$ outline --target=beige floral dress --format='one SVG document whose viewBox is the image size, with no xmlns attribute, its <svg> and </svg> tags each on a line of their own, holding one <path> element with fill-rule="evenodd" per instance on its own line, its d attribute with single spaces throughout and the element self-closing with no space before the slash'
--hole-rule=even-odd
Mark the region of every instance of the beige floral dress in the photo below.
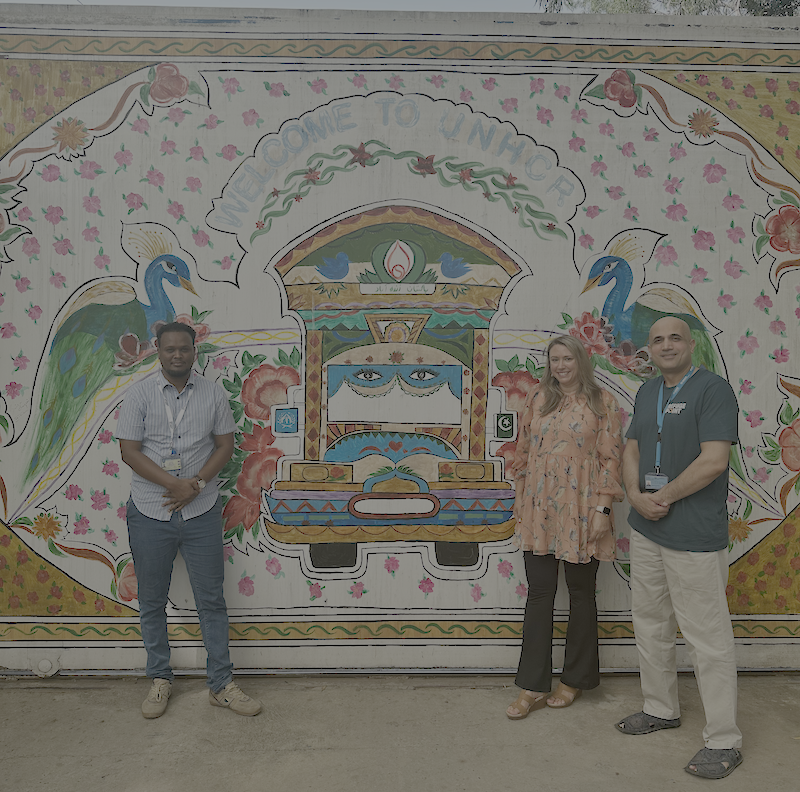
<svg viewBox="0 0 800 792">
<path fill-rule="evenodd" d="M 601 418 L 590 410 L 583 395 L 566 395 L 559 408 L 544 417 L 539 412 L 544 399 L 543 390 L 535 389 L 527 398 L 520 420 L 520 431 L 513 468 L 516 483 L 515 516 L 517 520 L 515 539 L 517 546 L 539 555 L 553 554 L 556 558 L 573 563 L 587 563 L 593 558 L 609 562 L 615 558 L 615 539 L 612 515 L 612 529 L 595 543 L 588 540 L 588 520 L 601 495 L 610 495 L 615 500 L 622 501 L 621 470 L 622 443 L 620 410 L 615 398 L 604 389 L 601 396 L 607 413 Z"/>
</svg>

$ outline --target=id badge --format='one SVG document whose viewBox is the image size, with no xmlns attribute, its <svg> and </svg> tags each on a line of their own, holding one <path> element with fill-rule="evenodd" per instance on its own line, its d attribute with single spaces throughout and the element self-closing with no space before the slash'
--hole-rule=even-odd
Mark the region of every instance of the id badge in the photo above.
<svg viewBox="0 0 800 792">
<path fill-rule="evenodd" d="M 669 478 L 663 474 L 653 472 L 645 475 L 645 490 L 649 492 L 654 492 L 659 490 L 669 483 Z"/>
<path fill-rule="evenodd" d="M 174 453 L 162 459 L 162 468 L 167 471 L 176 475 L 181 471 L 181 456 Z"/>
</svg>

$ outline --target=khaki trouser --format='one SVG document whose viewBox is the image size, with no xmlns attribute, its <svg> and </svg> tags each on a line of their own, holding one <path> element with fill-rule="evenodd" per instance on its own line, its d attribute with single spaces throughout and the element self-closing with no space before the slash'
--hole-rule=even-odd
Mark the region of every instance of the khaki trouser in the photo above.
<svg viewBox="0 0 800 792">
<path fill-rule="evenodd" d="M 729 572 L 727 548 L 716 552 L 692 552 L 672 550 L 654 543 L 634 530 L 631 536 L 631 575 L 633 623 L 640 660 L 640 671 L 645 713 L 659 718 L 674 719 L 680 716 L 677 687 L 676 632 L 679 628 L 685 640 L 693 664 L 706 719 L 703 735 L 706 747 L 714 749 L 741 747 L 742 735 L 736 725 L 737 695 L 737 673 L 733 634 L 725 591 Z"/>
</svg>

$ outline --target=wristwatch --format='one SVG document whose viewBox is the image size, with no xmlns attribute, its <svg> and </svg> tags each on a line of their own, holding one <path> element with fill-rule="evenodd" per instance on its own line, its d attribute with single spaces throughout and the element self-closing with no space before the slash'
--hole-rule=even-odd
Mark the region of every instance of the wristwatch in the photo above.
<svg viewBox="0 0 800 792">
<path fill-rule="evenodd" d="M 196 476 L 196 480 L 200 490 L 203 490 L 206 485 L 206 483 L 200 476 Z"/>
<path fill-rule="evenodd" d="M 609 507 L 603 507 L 598 505 L 595 510 L 598 513 L 606 515 L 610 515 L 611 513 L 611 508 Z"/>
</svg>

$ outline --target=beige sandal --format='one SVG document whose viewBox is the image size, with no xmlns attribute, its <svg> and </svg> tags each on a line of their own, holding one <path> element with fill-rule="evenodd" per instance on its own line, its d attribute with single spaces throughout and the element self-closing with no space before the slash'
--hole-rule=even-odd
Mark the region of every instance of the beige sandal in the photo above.
<svg viewBox="0 0 800 792">
<path fill-rule="evenodd" d="M 530 712 L 544 708 L 546 706 L 548 693 L 534 694 L 528 691 L 521 690 L 516 700 L 507 708 L 506 713 L 507 717 L 512 720 L 520 720 L 526 718 Z M 517 710 L 516 714 L 510 713 L 512 708 Z"/>
<path fill-rule="evenodd" d="M 547 706 L 554 708 L 565 708 L 571 706 L 574 701 L 581 696 L 582 690 L 564 685 L 560 681 L 556 690 L 547 700 Z M 560 699 L 564 703 L 558 704 L 550 702 L 556 699 Z"/>
</svg>

